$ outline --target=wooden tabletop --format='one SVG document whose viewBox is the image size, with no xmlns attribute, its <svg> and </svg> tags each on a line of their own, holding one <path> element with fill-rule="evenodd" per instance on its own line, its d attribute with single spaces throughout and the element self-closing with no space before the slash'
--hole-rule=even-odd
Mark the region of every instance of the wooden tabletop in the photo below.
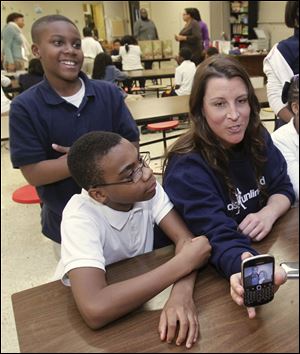
<svg viewBox="0 0 300 354">
<path fill-rule="evenodd" d="M 72 353 L 83 352 L 88 353 L 97 352 L 116 353 L 120 352 L 131 353 L 177 352 L 230 353 L 246 352 L 257 353 L 299 353 L 299 279 L 288 280 L 277 292 L 273 301 L 257 309 L 257 317 L 249 321 L 245 308 L 238 306 L 231 300 L 228 281 L 223 278 L 209 265 L 198 273 L 194 295 L 196 305 L 199 311 L 200 337 L 191 350 L 187 350 L 184 346 L 178 346 L 160 341 L 157 330 L 161 310 L 168 296 L 169 288 L 158 295 L 137 310 L 97 331 L 90 330 L 83 321 L 73 301 L 70 288 L 63 286 L 60 280 L 14 294 L 12 300 L 18 336 L 21 352 L 57 352 Z M 273 254 L 277 264 L 283 261 L 297 261 L 299 257 L 299 209 L 295 208 L 279 219 L 266 239 L 254 245 L 260 252 Z M 148 271 L 167 261 L 173 254 L 173 246 L 169 246 L 144 255 L 116 263 L 107 268 L 108 283 L 118 282 Z"/>
<path fill-rule="evenodd" d="M 140 100 L 126 102 L 127 105 L 133 117 L 138 125 L 144 124 L 158 120 L 160 121 L 176 115 L 185 114 L 189 112 L 189 95 L 185 96 L 175 96 L 159 98 L 148 98 Z"/>
<path fill-rule="evenodd" d="M 171 117 L 189 113 L 189 94 L 184 96 L 177 96 L 154 98 L 147 98 L 142 100 L 132 101 L 126 102 L 127 105 L 133 117 L 138 125 L 145 124 L 155 121 L 161 121 L 170 117 Z M 266 87 L 255 89 L 256 95 L 261 105 L 263 106 L 268 102 L 266 90 Z"/>
<path fill-rule="evenodd" d="M 143 79 L 141 78 L 150 79 L 156 79 L 171 78 L 175 77 L 175 67 L 171 68 L 165 68 L 155 69 L 141 70 L 123 71 L 132 79 Z"/>
</svg>

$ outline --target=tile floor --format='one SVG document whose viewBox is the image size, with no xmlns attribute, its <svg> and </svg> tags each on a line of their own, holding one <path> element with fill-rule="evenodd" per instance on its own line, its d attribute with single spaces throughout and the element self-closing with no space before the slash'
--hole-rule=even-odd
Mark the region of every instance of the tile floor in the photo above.
<svg viewBox="0 0 300 354">
<path fill-rule="evenodd" d="M 56 267 L 57 261 L 52 242 L 42 235 L 40 231 L 40 209 L 39 205 L 31 205 L 19 204 L 12 201 L 11 196 L 14 190 L 27 183 L 26 182 L 19 170 L 14 170 L 11 165 L 7 147 L 8 143 L 1 142 L 1 214 L 2 218 L 1 229 L 1 309 L 1 353 L 16 353 L 20 352 L 17 337 L 11 299 L 11 294 L 51 281 Z M 152 157 L 163 153 L 162 143 L 159 143 L 147 146 L 147 150 L 150 150 Z M 155 138 L 160 138 L 160 133 L 141 135 L 142 142 Z M 262 111 L 262 118 L 272 118 L 273 114 Z M 273 129 L 273 123 L 267 123 L 267 127 L 271 132 Z"/>
</svg>

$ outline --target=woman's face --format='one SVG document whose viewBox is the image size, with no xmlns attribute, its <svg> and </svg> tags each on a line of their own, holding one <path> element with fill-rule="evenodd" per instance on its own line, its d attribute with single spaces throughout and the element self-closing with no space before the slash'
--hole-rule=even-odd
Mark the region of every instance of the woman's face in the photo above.
<svg viewBox="0 0 300 354">
<path fill-rule="evenodd" d="M 14 22 L 20 27 L 18 28 L 23 28 L 25 24 L 24 19 L 24 17 L 19 17 L 17 18 L 16 18 Z"/>
<path fill-rule="evenodd" d="M 191 18 L 189 14 L 186 13 L 186 11 L 184 11 L 182 17 L 183 15 L 183 20 L 186 22 L 190 20 L 190 18 Z"/>
<path fill-rule="evenodd" d="M 239 77 L 235 77 L 231 79 L 223 78 L 212 78 L 208 80 L 203 103 L 203 113 L 210 128 L 223 144 L 227 148 L 228 148 L 239 143 L 243 140 L 245 132 L 249 122 L 250 114 L 250 106 L 248 100 L 248 90 L 243 80 Z"/>
</svg>

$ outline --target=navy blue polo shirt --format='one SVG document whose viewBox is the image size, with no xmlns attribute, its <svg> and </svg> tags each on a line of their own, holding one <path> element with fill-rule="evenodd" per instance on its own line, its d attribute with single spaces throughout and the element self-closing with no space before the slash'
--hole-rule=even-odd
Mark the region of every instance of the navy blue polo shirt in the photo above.
<svg viewBox="0 0 300 354">
<path fill-rule="evenodd" d="M 85 85 L 85 94 L 79 108 L 67 102 L 54 91 L 46 79 L 13 99 L 11 106 L 9 123 L 10 133 L 10 148 L 11 160 L 14 168 L 47 160 L 56 159 L 62 155 L 51 148 L 53 143 L 64 146 L 70 147 L 79 137 L 88 132 L 98 130 L 115 132 L 132 142 L 139 140 L 139 133 L 135 122 L 125 104 L 121 93 L 115 85 L 99 80 L 91 80 L 83 73 L 79 73 Z M 42 212 L 42 233 L 56 242 L 61 242 L 60 227 L 62 212 L 66 204 L 73 194 L 80 193 L 81 189 L 72 178 L 67 178 L 58 182 L 37 187 L 38 193 L 43 203 Z"/>
</svg>

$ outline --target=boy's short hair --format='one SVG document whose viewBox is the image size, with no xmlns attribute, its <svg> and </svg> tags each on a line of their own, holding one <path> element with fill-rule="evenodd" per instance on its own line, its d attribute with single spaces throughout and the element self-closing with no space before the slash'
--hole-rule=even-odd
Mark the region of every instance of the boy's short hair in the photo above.
<svg viewBox="0 0 300 354">
<path fill-rule="evenodd" d="M 283 103 L 287 103 L 289 108 L 291 112 L 293 112 L 292 107 L 292 103 L 295 102 L 299 101 L 299 74 L 298 74 L 293 77 L 292 78 L 290 82 L 285 82 L 284 86 L 282 90 L 282 94 L 281 98 Z"/>
<path fill-rule="evenodd" d="M 29 62 L 28 69 L 28 73 L 30 74 L 42 76 L 44 75 L 44 71 L 40 60 L 37 58 L 32 58 Z"/>
<path fill-rule="evenodd" d="M 37 43 L 39 40 L 39 33 L 40 28 L 51 23 L 61 21 L 67 22 L 71 24 L 78 30 L 78 29 L 74 22 L 73 22 L 68 18 L 64 16 L 60 15 L 48 15 L 40 18 L 33 23 L 31 30 L 31 35 L 33 43 Z"/>
<path fill-rule="evenodd" d="M 88 191 L 91 187 L 105 183 L 103 176 L 103 171 L 100 163 L 103 157 L 115 146 L 119 144 L 122 138 L 120 135 L 112 132 L 100 131 L 94 131 L 82 135 L 72 146 L 68 154 L 67 161 L 68 167 L 72 176 L 79 186 Z"/>
<path fill-rule="evenodd" d="M 219 54 L 219 50 L 215 47 L 209 47 L 206 51 L 207 56 L 209 57 L 216 54 Z"/>
<path fill-rule="evenodd" d="M 89 27 L 84 27 L 83 30 L 83 36 L 85 37 L 92 36 L 93 34 L 92 29 Z"/>
<path fill-rule="evenodd" d="M 190 60 L 192 57 L 192 53 L 190 49 L 188 48 L 184 48 L 186 47 L 182 48 L 181 48 L 179 52 L 179 56 L 183 58 L 185 60 Z"/>
</svg>

